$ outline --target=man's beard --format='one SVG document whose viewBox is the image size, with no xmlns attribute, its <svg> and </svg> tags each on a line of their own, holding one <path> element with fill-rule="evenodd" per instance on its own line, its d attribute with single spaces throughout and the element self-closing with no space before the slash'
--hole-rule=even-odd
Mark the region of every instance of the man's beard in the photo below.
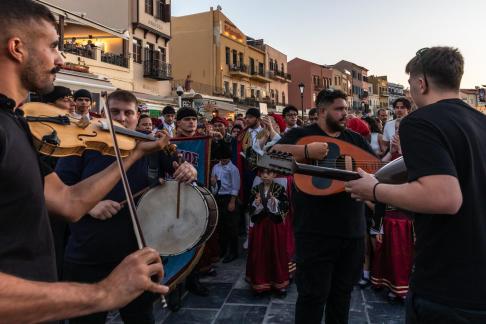
<svg viewBox="0 0 486 324">
<path fill-rule="evenodd" d="M 54 89 L 54 85 L 51 79 L 52 74 L 56 74 L 60 69 L 60 67 L 54 67 L 48 73 L 44 68 L 39 62 L 35 55 L 35 50 L 30 50 L 31 53 L 34 53 L 27 62 L 24 68 L 21 73 L 21 81 L 24 88 L 30 91 L 35 92 L 39 94 L 46 94 L 52 92 Z"/>
<path fill-rule="evenodd" d="M 326 118 L 326 123 L 330 130 L 336 132 L 341 132 L 345 130 L 345 126 L 343 126 L 340 122 L 333 119 L 328 115 Z M 343 118 L 342 121 L 344 120 Z"/>
</svg>

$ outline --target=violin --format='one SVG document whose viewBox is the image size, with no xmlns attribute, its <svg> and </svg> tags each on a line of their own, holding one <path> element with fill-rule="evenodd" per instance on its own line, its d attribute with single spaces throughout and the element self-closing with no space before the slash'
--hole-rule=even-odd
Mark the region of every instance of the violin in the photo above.
<svg viewBox="0 0 486 324">
<path fill-rule="evenodd" d="M 81 156 L 85 150 L 95 150 L 105 155 L 116 156 L 113 142 L 107 120 L 102 118 L 82 119 L 77 119 L 64 110 L 51 105 L 36 102 L 34 103 L 27 103 L 21 107 L 34 139 L 34 144 L 40 153 L 54 157 Z M 117 122 L 113 121 L 113 126 L 117 139 L 121 156 L 126 157 L 135 148 L 137 140 L 152 141 L 158 140 L 155 136 L 145 134 L 125 128 L 124 126 Z M 175 150 L 175 145 L 168 145 L 166 151 L 172 154 Z"/>
</svg>

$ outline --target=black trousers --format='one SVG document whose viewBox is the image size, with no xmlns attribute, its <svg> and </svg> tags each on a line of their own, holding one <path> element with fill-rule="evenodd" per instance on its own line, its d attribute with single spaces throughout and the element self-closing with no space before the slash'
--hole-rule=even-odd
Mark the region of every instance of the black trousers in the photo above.
<svg viewBox="0 0 486 324">
<path fill-rule="evenodd" d="M 123 322 L 127 324 L 152 324 L 156 322 L 153 315 L 153 304 L 156 298 L 156 294 L 146 292 L 124 307 L 119 310 Z M 85 265 L 66 262 L 64 264 L 64 281 L 69 281 L 85 283 L 93 283 L 98 282 L 107 277 L 111 271 L 115 268 L 117 264 L 97 265 Z M 106 322 L 107 312 L 102 312 L 68 320 L 70 324 L 103 324 Z"/>
<path fill-rule="evenodd" d="M 238 207 L 237 205 L 235 211 L 231 212 L 228 211 L 228 205 L 231 199 L 232 195 L 217 195 L 216 198 L 218 206 L 219 216 L 219 226 L 220 250 L 222 256 L 228 252 L 234 254 L 238 254 L 238 228 L 239 222 Z"/>
<path fill-rule="evenodd" d="M 452 324 L 481 324 L 486 323 L 486 310 L 476 310 L 466 309 L 448 306 L 431 301 L 415 294 L 411 290 L 407 296 L 406 313 L 406 324 L 427 324 L 431 323 Z"/>
<path fill-rule="evenodd" d="M 297 262 L 296 281 L 298 293 L 295 320 L 295 324 L 321 324 L 324 311 L 326 324 L 343 324 L 348 322 L 351 293 L 360 276 L 364 255 L 364 238 L 354 239 L 348 239 L 327 237 L 319 238 L 302 237 L 296 236 L 296 254 Z"/>
</svg>

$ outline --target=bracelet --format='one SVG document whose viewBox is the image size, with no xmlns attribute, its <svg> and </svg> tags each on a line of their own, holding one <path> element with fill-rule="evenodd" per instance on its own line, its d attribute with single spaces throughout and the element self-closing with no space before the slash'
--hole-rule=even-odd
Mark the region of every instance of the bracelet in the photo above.
<svg viewBox="0 0 486 324">
<path fill-rule="evenodd" d="M 304 151 L 305 159 L 308 160 L 309 160 L 308 150 L 308 146 L 306 143 L 304 146 Z"/>
<path fill-rule="evenodd" d="M 382 183 L 378 182 L 373 186 L 373 198 L 374 202 L 378 203 L 378 201 L 376 195 L 376 189 L 379 184 L 380 184 Z"/>
</svg>

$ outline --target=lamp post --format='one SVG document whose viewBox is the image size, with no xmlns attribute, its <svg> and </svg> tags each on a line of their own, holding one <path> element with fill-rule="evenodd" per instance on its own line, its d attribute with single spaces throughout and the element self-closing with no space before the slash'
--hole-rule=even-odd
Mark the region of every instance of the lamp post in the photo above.
<svg viewBox="0 0 486 324">
<path fill-rule="evenodd" d="M 302 121 L 304 124 L 304 92 L 305 86 L 303 82 L 302 82 L 298 84 L 299 90 L 300 90 L 301 100 L 302 117 Z"/>
</svg>

